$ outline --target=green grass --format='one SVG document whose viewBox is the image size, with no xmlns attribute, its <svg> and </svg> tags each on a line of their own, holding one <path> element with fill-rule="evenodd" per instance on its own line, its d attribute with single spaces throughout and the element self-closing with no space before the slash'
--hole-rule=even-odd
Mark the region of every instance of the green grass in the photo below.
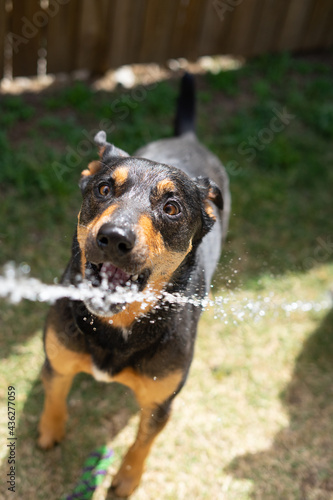
<svg viewBox="0 0 333 500">
<path fill-rule="evenodd" d="M 333 75 L 329 57 L 296 57 L 286 54 L 256 58 L 236 71 L 198 76 L 198 136 L 224 161 L 230 177 L 232 208 L 229 234 L 214 282 L 213 295 L 229 300 L 223 307 L 211 307 L 204 313 L 200 326 L 196 355 L 188 382 L 176 401 L 173 418 L 153 449 L 141 487 L 133 496 L 134 500 L 187 498 L 237 500 L 331 500 L 333 460 L 333 349 L 332 312 L 326 308 L 285 312 L 284 305 L 296 302 L 320 304 L 332 288 L 333 274 L 333 152 Z M 148 141 L 172 134 L 172 122 L 179 81 L 169 80 L 147 88 L 101 93 L 82 83 L 38 95 L 4 96 L 0 103 L 0 266 L 10 260 L 29 263 L 33 276 L 50 283 L 62 273 L 68 258 L 81 197 L 77 184 L 80 172 L 97 153 L 90 140 L 101 125 L 109 127 L 108 139 L 130 153 Z M 79 376 L 69 397 L 70 415 L 67 440 L 51 452 L 42 454 L 35 446 L 37 424 L 43 398 L 38 374 L 43 360 L 41 333 L 47 305 L 24 302 L 16 306 L 0 303 L 0 350 L 1 438 L 7 438 L 6 392 L 8 384 L 16 386 L 18 410 L 18 495 L 28 500 L 58 499 L 75 485 L 83 463 L 91 451 L 106 442 L 115 450 L 116 460 L 94 500 L 106 498 L 106 487 L 134 433 L 138 418 L 130 391 L 115 385 L 98 384 L 87 376 Z M 7 473 L 6 448 L 2 445 L 0 474 L 3 479 Z M 271 122 L 285 108 L 291 117 L 287 123 Z M 258 303 L 261 314 L 251 314 L 248 303 Z M 1 498 L 11 498 L 10 493 L 1 488 Z"/>
</svg>

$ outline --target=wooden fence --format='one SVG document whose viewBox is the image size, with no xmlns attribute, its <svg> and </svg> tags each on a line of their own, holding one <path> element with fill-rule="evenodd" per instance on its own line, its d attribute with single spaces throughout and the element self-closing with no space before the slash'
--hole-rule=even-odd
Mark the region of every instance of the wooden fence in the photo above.
<svg viewBox="0 0 333 500">
<path fill-rule="evenodd" d="M 249 56 L 267 52 L 286 50 L 304 50 L 330 47 L 333 43 L 333 0 L 327 0 L 27 0 L 0 0 L 0 79 L 4 73 L 4 67 L 15 76 L 25 76 L 36 75 L 38 62 L 46 56 L 48 73 L 69 72 L 80 69 L 87 69 L 94 73 L 102 73 L 109 68 L 131 63 L 152 62 L 162 63 L 171 58 L 185 57 L 193 61 L 201 55 L 228 54 Z"/>
</svg>

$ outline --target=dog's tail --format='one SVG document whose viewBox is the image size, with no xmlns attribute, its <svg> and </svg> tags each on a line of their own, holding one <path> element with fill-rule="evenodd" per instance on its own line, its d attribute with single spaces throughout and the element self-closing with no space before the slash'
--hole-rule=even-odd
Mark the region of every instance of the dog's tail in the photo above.
<svg viewBox="0 0 333 500">
<path fill-rule="evenodd" d="M 175 120 L 174 133 L 175 136 L 180 136 L 188 132 L 195 132 L 195 84 L 193 75 L 186 72 L 181 81 L 180 92 L 178 100 Z"/>
</svg>

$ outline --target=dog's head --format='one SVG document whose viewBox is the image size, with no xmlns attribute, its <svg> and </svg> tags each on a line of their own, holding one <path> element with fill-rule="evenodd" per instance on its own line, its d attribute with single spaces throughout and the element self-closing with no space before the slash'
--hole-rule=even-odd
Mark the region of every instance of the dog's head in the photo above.
<svg viewBox="0 0 333 500">
<path fill-rule="evenodd" d="M 77 237 L 81 254 L 81 270 L 83 277 L 97 285 L 102 282 L 112 294 L 119 287 L 133 289 L 140 291 L 150 290 L 158 297 L 164 288 L 173 278 L 177 270 L 214 224 L 215 216 L 211 201 L 222 210 L 222 197 L 219 188 L 207 178 L 201 177 L 192 179 L 181 170 L 145 159 L 129 157 L 126 153 L 105 142 L 106 138 L 104 133 L 99 133 L 96 140 L 100 148 L 100 160 L 92 162 L 82 173 L 80 184 L 83 196 L 83 202 L 78 218 Z M 105 318 L 116 326 L 126 328 L 151 306 L 151 302 L 144 305 L 139 302 L 128 303 L 124 302 L 114 303 L 106 308 L 104 304 L 100 306 L 89 300 L 85 304 L 93 314 Z"/>
</svg>

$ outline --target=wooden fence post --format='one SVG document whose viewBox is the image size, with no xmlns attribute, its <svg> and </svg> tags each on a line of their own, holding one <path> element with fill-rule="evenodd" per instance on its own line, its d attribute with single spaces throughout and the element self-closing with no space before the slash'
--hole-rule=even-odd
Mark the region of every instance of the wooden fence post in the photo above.
<svg viewBox="0 0 333 500">
<path fill-rule="evenodd" d="M 31 0 L 27 1 L 17 0 L 13 0 L 13 6 L 10 29 L 11 35 L 13 55 L 12 62 L 13 72 L 13 76 L 35 76 L 37 72 L 38 51 L 40 47 L 40 31 L 45 25 L 46 18 L 41 13 L 43 12 L 41 8 L 38 0 Z"/>
</svg>

